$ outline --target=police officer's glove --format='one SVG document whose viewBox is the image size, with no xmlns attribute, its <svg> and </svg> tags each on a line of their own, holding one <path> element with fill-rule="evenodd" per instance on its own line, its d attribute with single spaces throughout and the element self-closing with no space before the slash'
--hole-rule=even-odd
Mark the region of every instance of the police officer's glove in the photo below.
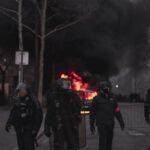
<svg viewBox="0 0 150 150">
<path fill-rule="evenodd" d="M 48 138 L 49 136 L 50 138 L 51 134 L 50 130 L 46 129 L 45 128 L 44 133 Z"/>
<path fill-rule="evenodd" d="M 5 126 L 5 129 L 8 133 L 11 128 L 11 126 L 8 122 Z"/>
<path fill-rule="evenodd" d="M 92 123 L 92 125 L 90 125 L 90 130 L 93 135 L 95 132 L 95 127 Z"/>
</svg>

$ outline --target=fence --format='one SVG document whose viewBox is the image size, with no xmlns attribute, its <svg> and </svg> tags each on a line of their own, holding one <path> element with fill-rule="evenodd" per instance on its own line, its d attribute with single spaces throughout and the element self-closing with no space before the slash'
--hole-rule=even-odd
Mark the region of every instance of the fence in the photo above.
<svg viewBox="0 0 150 150">
<path fill-rule="evenodd" d="M 123 118 L 125 122 L 126 127 L 133 128 L 147 128 L 147 127 L 149 128 L 150 127 L 149 124 L 146 123 L 144 116 L 144 104 L 142 103 L 121 103 L 119 105 L 121 108 L 122 113 L 123 117 Z M 117 121 L 116 122 L 116 127 L 119 127 L 119 125 Z"/>
</svg>

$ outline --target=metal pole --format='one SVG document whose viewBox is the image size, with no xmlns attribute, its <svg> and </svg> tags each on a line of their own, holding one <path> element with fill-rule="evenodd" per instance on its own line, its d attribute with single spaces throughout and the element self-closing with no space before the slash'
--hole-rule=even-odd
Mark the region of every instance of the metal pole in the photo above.
<svg viewBox="0 0 150 150">
<path fill-rule="evenodd" d="M 23 42 L 22 27 L 22 1 L 24 0 L 19 0 L 18 3 L 18 30 L 19 44 L 19 50 L 21 53 L 21 62 L 19 66 L 19 75 L 18 73 L 19 77 L 19 83 L 22 82 L 23 82 Z"/>
</svg>

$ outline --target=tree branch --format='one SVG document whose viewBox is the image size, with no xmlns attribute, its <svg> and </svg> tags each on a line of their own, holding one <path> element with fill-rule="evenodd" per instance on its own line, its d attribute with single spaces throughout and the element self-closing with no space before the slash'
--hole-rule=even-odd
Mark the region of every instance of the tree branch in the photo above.
<svg viewBox="0 0 150 150">
<path fill-rule="evenodd" d="M 76 20 L 65 25 L 65 24 L 58 25 L 57 27 L 45 34 L 44 38 L 46 38 L 50 35 L 58 31 L 62 30 L 71 26 L 75 24 L 76 24 L 82 20 L 83 19 L 79 19 L 77 20 Z"/>
<path fill-rule="evenodd" d="M 16 22 L 18 22 L 18 20 L 14 17 L 10 15 L 10 14 L 5 11 L 1 9 L 0 10 L 1 14 L 2 13 L 11 19 Z M 27 29 L 35 35 L 40 38 L 42 37 L 38 34 L 30 27 L 28 25 L 22 24 L 23 27 Z"/>
<path fill-rule="evenodd" d="M 2 10 L 13 13 L 17 15 L 19 13 L 17 11 L 7 8 L 0 6 L 0 9 L 4 9 Z"/>
<path fill-rule="evenodd" d="M 36 0 L 35 5 L 37 10 L 40 16 L 41 16 L 42 12 L 39 6 L 37 1 Z"/>
<path fill-rule="evenodd" d="M 84 17 L 78 18 L 78 19 L 69 23 L 65 24 L 61 24 L 57 26 L 52 30 L 45 34 L 44 38 L 46 38 L 52 34 L 58 31 L 64 30 L 65 29 L 80 22 L 86 18 L 88 16 L 89 16 L 90 12 L 89 15 L 88 13 L 86 17 Z"/>
<path fill-rule="evenodd" d="M 46 19 L 47 22 L 51 20 L 59 14 L 55 14 L 51 16 Z"/>
</svg>

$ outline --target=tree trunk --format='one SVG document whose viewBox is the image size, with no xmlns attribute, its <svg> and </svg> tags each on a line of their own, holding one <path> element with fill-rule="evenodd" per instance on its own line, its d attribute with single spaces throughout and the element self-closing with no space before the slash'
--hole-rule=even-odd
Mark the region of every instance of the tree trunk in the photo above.
<svg viewBox="0 0 150 150">
<path fill-rule="evenodd" d="M 52 46 L 52 54 L 51 52 L 52 58 L 51 57 L 52 62 L 50 63 L 52 63 L 51 68 L 52 66 L 51 70 L 52 68 L 51 73 L 52 75 L 51 80 L 51 84 L 54 85 L 55 83 L 55 46 Z"/>
<path fill-rule="evenodd" d="M 1 83 L 1 90 L 0 90 L 0 106 L 1 104 L 4 104 L 5 101 L 5 72 L 3 70 L 1 70 L 1 75 L 2 75 L 2 83 Z M 1 69 L 1 68 L 0 68 Z"/>
<path fill-rule="evenodd" d="M 43 104 L 43 81 L 44 65 L 44 60 L 45 44 L 45 39 L 44 35 L 45 37 L 46 27 L 46 16 L 47 4 L 47 0 L 43 0 L 42 12 L 41 17 L 41 43 L 40 54 L 39 69 L 39 81 L 38 94 L 38 98 L 41 104 Z"/>
<path fill-rule="evenodd" d="M 3 71 L 2 74 L 2 96 L 4 99 L 5 95 L 5 71 Z"/>
<path fill-rule="evenodd" d="M 8 65 L 4 66 L 0 65 L 0 72 L 2 76 L 2 80 L 0 94 L 0 104 L 4 104 L 6 96 L 5 98 L 6 95 L 5 94 L 5 82 L 6 72 L 8 68 Z"/>
<path fill-rule="evenodd" d="M 40 53 L 40 40 L 38 36 L 35 36 L 35 63 L 34 78 L 35 76 L 34 81 L 34 91 L 37 96 L 38 91 L 39 81 L 39 69 L 36 68 L 39 68 L 40 63 L 39 62 L 40 56 L 39 51 Z M 39 15 L 37 11 L 36 18 L 36 33 L 38 33 L 39 35 L 40 30 Z"/>
<path fill-rule="evenodd" d="M 18 3 L 18 32 L 19 46 L 19 50 L 21 53 L 21 62 L 19 66 L 19 83 L 22 82 L 23 82 L 23 41 L 22 26 L 22 0 L 19 0 Z"/>
</svg>

